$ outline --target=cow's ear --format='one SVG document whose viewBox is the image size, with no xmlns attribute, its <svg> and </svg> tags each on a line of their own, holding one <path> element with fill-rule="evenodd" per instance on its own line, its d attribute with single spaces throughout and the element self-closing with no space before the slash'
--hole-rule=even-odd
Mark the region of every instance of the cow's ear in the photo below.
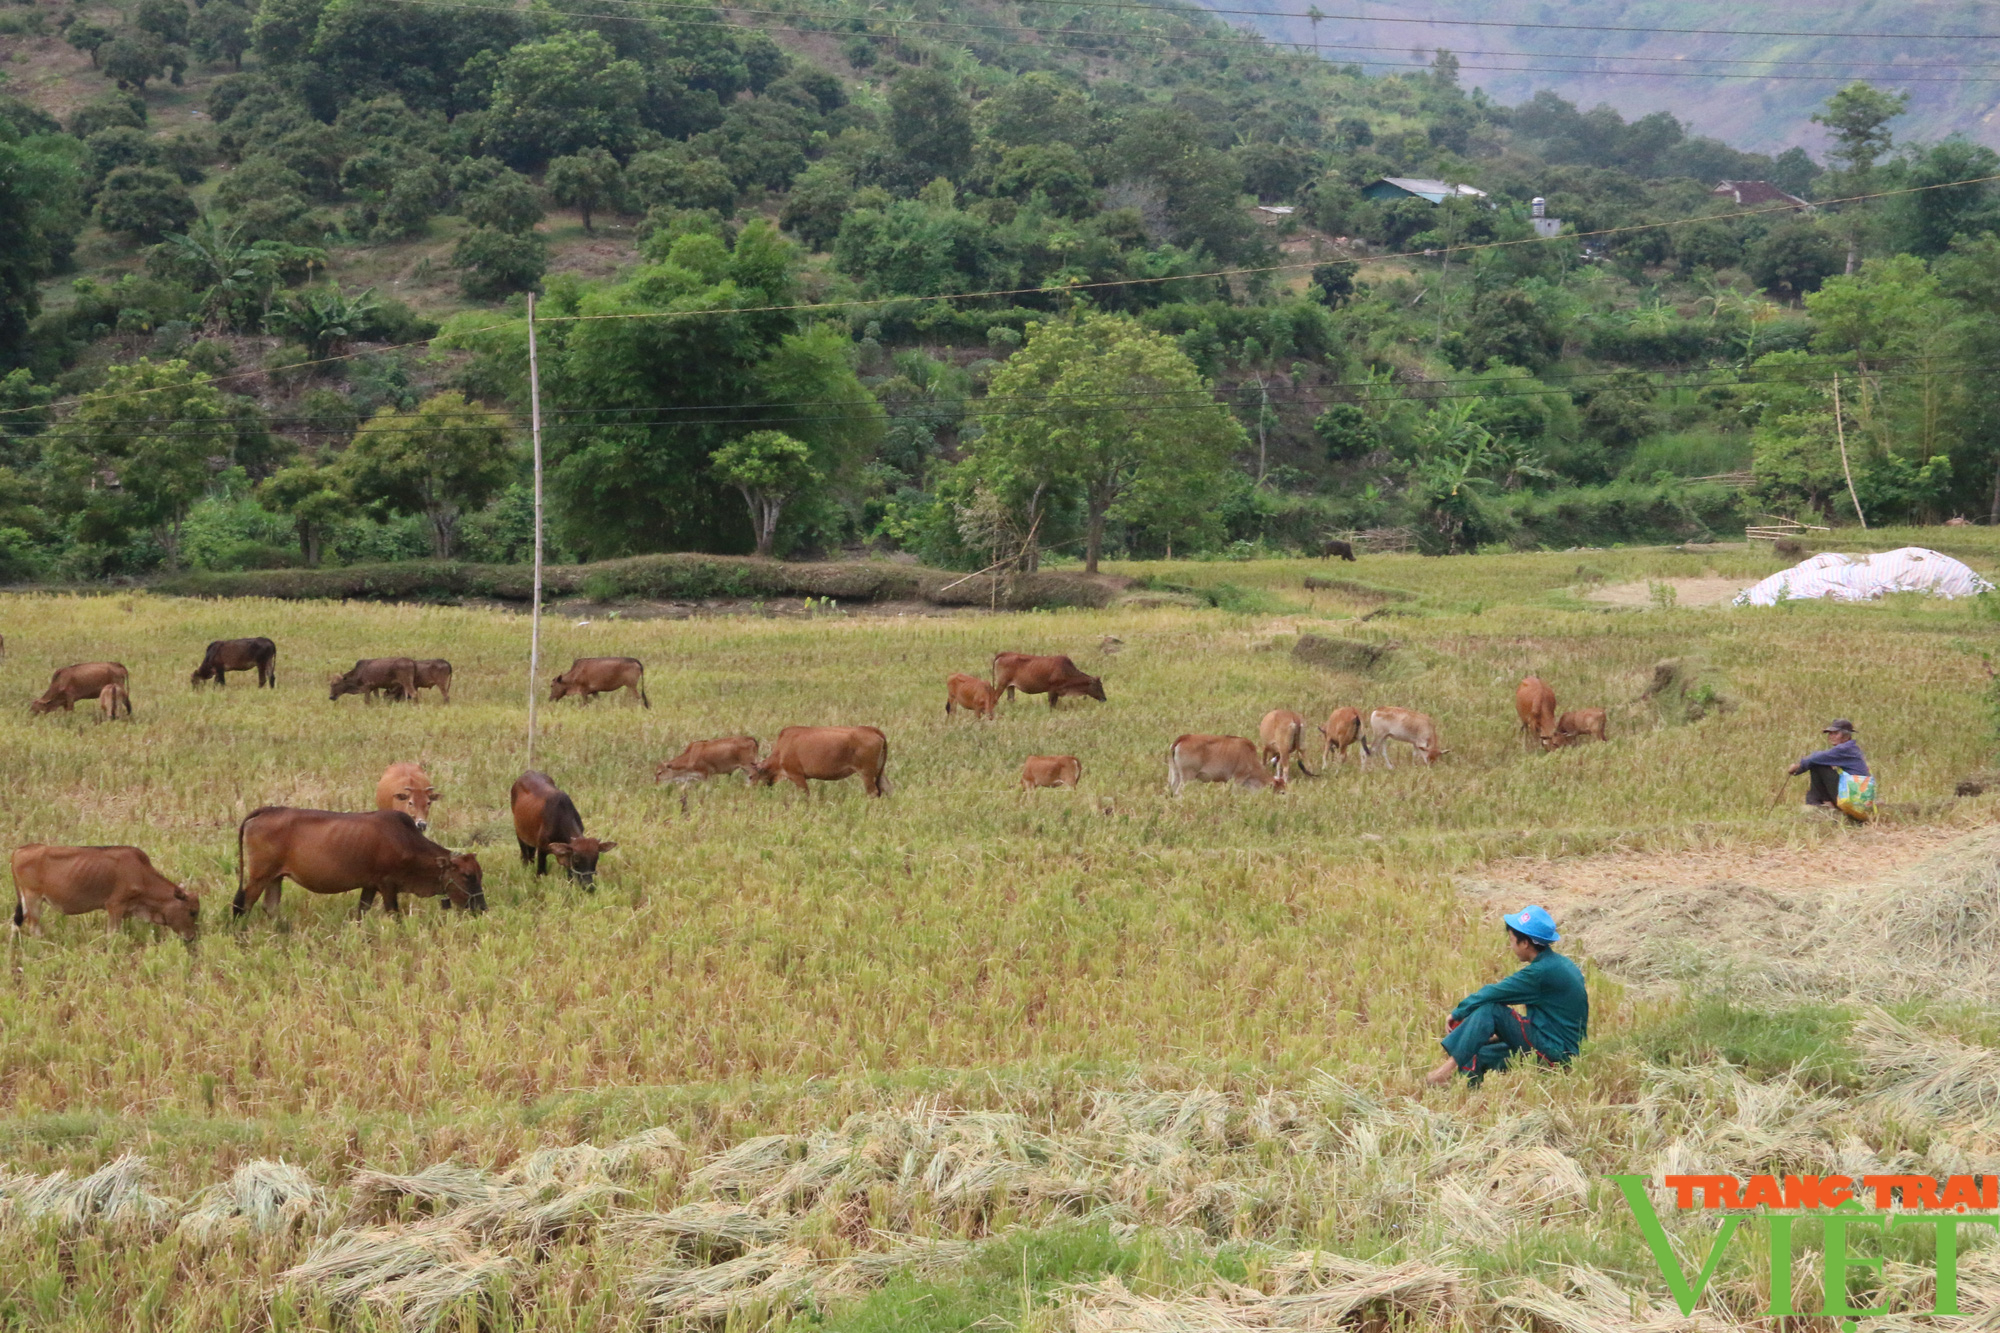
<svg viewBox="0 0 2000 1333">
<path fill-rule="evenodd" d="M 599 847 L 600 853 L 610 851 L 618 846 L 617 841 L 605 841 L 600 843 Z"/>
<path fill-rule="evenodd" d="M 571 844 L 567 842 L 550 842 L 547 849 L 549 853 L 560 858 L 568 858 L 572 852 Z"/>
<path fill-rule="evenodd" d="M 438 857 L 436 863 L 439 869 L 449 869 L 453 866 L 454 858 L 449 854 L 445 854 Z"/>
</svg>

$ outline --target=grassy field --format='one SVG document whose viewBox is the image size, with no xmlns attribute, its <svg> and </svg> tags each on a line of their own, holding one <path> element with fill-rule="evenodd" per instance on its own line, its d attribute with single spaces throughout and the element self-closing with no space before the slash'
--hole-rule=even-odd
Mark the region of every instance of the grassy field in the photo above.
<svg viewBox="0 0 2000 1333">
<path fill-rule="evenodd" d="M 524 759 L 525 617 L 475 610 L 105 596 L 0 602 L 0 768 L 8 842 L 134 843 L 205 900 L 200 948 L 57 917 L 46 941 L 17 941 L 0 999 L 0 1328 L 626 1327 L 650 1317 L 720 1326 L 1133 1328 L 1269 1326 L 1296 1293 L 1437 1327 L 1528 1327 L 1541 1300 L 1588 1314 L 1594 1273 L 1663 1295 L 1601 1174 L 1650 1170 L 1668 1147 L 1705 1144 L 1712 1168 L 1806 1160 L 1849 1141 L 1914 1164 L 1960 1140 L 1882 1110 L 1850 1011 L 1753 1011 L 1708 997 L 1639 1000 L 1593 969 L 1593 1042 L 1576 1071 L 1409 1099 L 1448 1005 L 1513 965 L 1455 877 L 1502 858 L 1807 846 L 1853 835 L 1772 804 L 1778 775 L 1832 715 L 1853 715 L 1888 790 L 1887 831 L 1945 817 L 1956 781 L 1992 757 L 1978 649 L 1994 641 L 1991 613 L 1969 605 L 1610 610 L 1583 599 L 1597 583 L 1770 572 L 1765 553 L 1645 551 L 1120 568 L 1216 602 L 990 617 L 545 621 L 544 680 L 579 654 L 644 658 L 653 707 L 547 705 L 535 762 L 574 795 L 592 834 L 619 840 L 592 895 L 519 866 L 504 802 Z M 480 852 L 492 911 L 476 919 L 419 902 L 401 922 L 288 887 L 281 918 L 230 919 L 237 820 L 262 803 L 363 809 L 384 764 L 419 758 L 443 793 L 432 836 Z M 1207 788 L 1166 796 L 1165 746 L 1182 731 L 1252 733 L 1266 708 L 1352 705 L 1428 710 L 1452 753 L 1436 768 L 1338 769 L 1279 798 Z M 873 723 L 889 734 L 891 797 L 715 785 L 681 804 L 650 772 L 688 740 L 795 723 Z M 1011 703 L 994 724 L 943 715 L 943 678 L 1005 648 L 1067 652 L 1106 681 L 1106 704 Z M 362 655 L 448 656 L 458 669 L 450 707 L 329 703 L 325 678 Z M 1613 743 L 1530 757 L 1516 739 L 1511 692 L 1534 671 L 1570 706 L 1608 707 Z M 132 723 L 26 713 L 54 666 L 105 657 L 132 668 Z M 280 643 L 278 690 L 187 686 L 207 639 L 253 634 Z M 1332 670 L 1292 654 L 1301 634 L 1394 644 L 1369 675 Z M 1083 789 L 1017 794 L 1020 760 L 1036 752 L 1079 755 Z M 1666 659 L 1700 684 L 1701 718 L 1641 697 Z M 1747 1261 L 1723 1275 L 1728 1301 L 1752 1310 L 1763 1279 Z M 289 1195 L 262 1161 L 302 1170 Z M 1303 575 L 1355 581 L 1308 594 Z"/>
</svg>

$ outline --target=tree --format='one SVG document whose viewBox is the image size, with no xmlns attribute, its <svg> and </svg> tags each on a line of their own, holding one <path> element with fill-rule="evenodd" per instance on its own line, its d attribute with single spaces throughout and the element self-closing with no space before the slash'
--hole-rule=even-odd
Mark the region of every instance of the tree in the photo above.
<svg viewBox="0 0 2000 1333">
<path fill-rule="evenodd" d="M 625 191 L 624 175 L 617 161 L 603 147 L 590 147 L 577 154 L 557 158 L 550 162 L 545 178 L 545 186 L 558 205 L 577 208 L 586 232 L 591 232 L 593 211 L 615 209 L 622 203 Z"/>
<path fill-rule="evenodd" d="M 80 196 L 81 179 L 74 156 L 58 150 L 58 142 L 45 138 L 17 140 L 9 126 L 0 122 L 0 373 L 12 368 L 27 351 L 29 323 L 40 310 L 39 282 L 67 257 L 83 218 Z"/>
<path fill-rule="evenodd" d="M 1313 266 L 1310 277 L 1312 293 L 1316 299 L 1329 308 L 1337 308 L 1346 303 L 1355 293 L 1355 278 L 1360 266 L 1356 261 L 1334 261 Z"/>
<path fill-rule="evenodd" d="M 1833 237 L 1810 219 L 1793 219 L 1780 224 L 1747 252 L 1746 271 L 1765 291 L 1797 301 L 1841 269 L 1841 258 Z"/>
<path fill-rule="evenodd" d="M 1073 491 L 1085 512 L 1085 570 L 1097 573 L 1108 517 L 1187 526 L 1218 489 L 1231 455 L 1248 444 L 1243 428 L 1216 399 L 1194 364 L 1174 341 L 1120 315 L 1087 314 L 1078 319 L 1036 325 L 1024 346 L 993 376 L 990 402 L 1013 405 L 993 418 L 969 452 L 984 464 L 1015 472 L 1033 483 L 1032 505 L 1048 504 L 1058 491 Z"/>
<path fill-rule="evenodd" d="M 177 360 L 156 363 L 143 358 L 134 364 L 109 366 L 103 387 L 81 396 L 73 412 L 48 432 L 44 458 L 56 485 L 60 505 L 75 518 L 77 535 L 84 541 L 103 545 L 120 544 L 133 529 L 153 532 L 171 569 L 177 565 L 181 530 L 191 506 L 202 496 L 211 475 L 209 461 L 230 415 L 208 376 Z"/>
<path fill-rule="evenodd" d="M 430 526 L 434 557 L 447 560 L 452 552 L 460 519 L 466 511 L 481 508 L 506 485 L 515 463 L 506 446 L 506 432 L 494 414 L 451 391 L 428 399 L 412 414 L 385 407 L 363 425 L 337 466 L 351 496 L 377 513 L 422 515 Z"/>
<path fill-rule="evenodd" d="M 142 92 L 148 81 L 170 71 L 173 83 L 177 83 L 189 60 L 185 48 L 166 43 L 155 33 L 141 29 L 130 29 L 102 48 L 102 70 L 120 86 Z"/>
<path fill-rule="evenodd" d="M 164 42 L 171 45 L 185 45 L 189 35 L 189 16 L 184 0 L 141 0 L 133 12 L 132 22 L 136 28 L 155 34 Z"/>
<path fill-rule="evenodd" d="M 812 450 L 802 442 L 777 430 L 754 431 L 711 454 L 711 467 L 718 480 L 739 490 L 750 510 L 757 556 L 770 558 L 779 520 L 787 502 L 795 495 L 822 480 L 812 461 Z"/>
<path fill-rule="evenodd" d="M 637 62 L 620 59 L 603 35 L 589 30 L 555 35 L 516 46 L 500 59 L 488 117 L 488 137 L 501 156 L 521 167 L 535 168 L 555 157 L 597 145 L 621 156 L 630 152 L 639 135 L 647 75 Z"/>
<path fill-rule="evenodd" d="M 1955 136 L 1932 146 L 1913 159 L 1905 182 L 1913 192 L 1898 202 L 1900 249 L 1932 260 L 1944 254 L 1958 235 L 1971 236 L 1994 229 L 2000 218 L 1996 211 L 1991 178 L 2000 173 L 2000 156 L 1986 147 Z"/>
<path fill-rule="evenodd" d="M 69 25 L 64 34 L 66 42 L 74 49 L 85 52 L 90 56 L 93 68 L 99 68 L 101 49 L 113 41 L 115 35 L 111 30 L 86 19 L 79 19 Z"/>
<path fill-rule="evenodd" d="M 320 565 L 325 540 L 333 525 L 352 514 L 355 505 L 335 468 L 300 462 L 277 472 L 261 484 L 256 492 L 260 503 L 270 510 L 293 518 L 302 556 L 308 566 Z"/>
<path fill-rule="evenodd" d="M 1812 117 L 1813 122 L 1827 127 L 1836 139 L 1827 156 L 1843 166 L 1838 186 L 1840 192 L 1852 195 L 1864 193 L 1872 186 L 1876 161 L 1890 150 L 1893 138 L 1886 124 L 1904 112 L 1909 100 L 1908 92 L 1885 93 L 1859 80 L 1830 96 L 1824 109 Z M 1866 213 L 1859 204 L 1850 204 L 1844 209 L 1847 219 L 1847 251 L 1844 272 L 1853 273 L 1858 266 Z"/>
<path fill-rule="evenodd" d="M 451 186 L 458 195 L 457 211 L 474 227 L 487 227 L 514 233 L 530 232 L 543 217 L 542 201 L 531 180 L 491 159 L 469 159 L 457 165 L 451 173 Z"/>
<path fill-rule="evenodd" d="M 733 210 L 739 192 L 732 177 L 718 160 L 696 154 L 684 145 L 674 144 L 667 148 L 634 156 L 625 174 L 627 189 L 636 203 L 645 208 L 662 207 L 673 209 L 714 209 L 727 217 Z M 851 179 L 846 192 L 852 194 Z"/>
<path fill-rule="evenodd" d="M 183 231 L 199 217 L 199 210 L 176 176 L 159 168 L 120 167 L 109 174 L 99 193 L 95 211 L 98 221 L 107 231 L 123 233 L 143 241 L 158 241 L 169 232 Z"/>
<path fill-rule="evenodd" d="M 192 40 L 195 53 L 210 61 L 229 60 L 238 71 L 242 69 L 242 56 L 251 46 L 252 17 L 248 10 L 227 0 L 211 0 L 196 15 L 192 24 Z"/>
<path fill-rule="evenodd" d="M 460 288 L 470 299 L 495 300 L 512 293 L 537 288 L 548 265 L 547 243 L 536 233 L 516 234 L 490 227 L 475 227 L 464 235 L 454 248 L 451 263 L 461 271 Z"/>
<path fill-rule="evenodd" d="M 962 184 L 972 164 L 973 130 L 969 107 L 952 79 L 938 68 L 923 68 L 905 72 L 891 87 L 889 95 L 889 128 L 895 152 L 897 174 L 907 190 L 913 191 L 940 176 Z"/>
</svg>

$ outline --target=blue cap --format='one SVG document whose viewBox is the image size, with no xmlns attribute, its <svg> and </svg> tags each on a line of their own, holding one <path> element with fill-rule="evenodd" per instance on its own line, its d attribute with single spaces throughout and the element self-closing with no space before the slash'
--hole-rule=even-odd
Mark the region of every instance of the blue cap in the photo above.
<svg viewBox="0 0 2000 1333">
<path fill-rule="evenodd" d="M 1503 917 L 1503 921 L 1508 927 L 1533 940 L 1545 944 L 1558 942 L 1561 938 L 1552 917 L 1548 911 L 1539 905 L 1529 905 L 1517 914 Z"/>
</svg>

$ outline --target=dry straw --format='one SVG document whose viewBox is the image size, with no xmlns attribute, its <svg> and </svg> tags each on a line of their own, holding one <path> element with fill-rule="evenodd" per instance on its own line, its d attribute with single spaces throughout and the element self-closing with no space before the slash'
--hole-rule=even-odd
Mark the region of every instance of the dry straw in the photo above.
<svg viewBox="0 0 2000 1333">
<path fill-rule="evenodd" d="M 180 1234 L 197 1244 L 211 1244 L 240 1232 L 263 1236 L 288 1232 L 323 1215 L 329 1205 L 326 1196 L 303 1170 L 281 1161 L 257 1159 L 239 1166 L 228 1182 L 204 1190 L 178 1224 Z"/>
<path fill-rule="evenodd" d="M 50 1226 L 67 1235 L 98 1229 L 154 1229 L 170 1223 L 176 1206 L 175 1201 L 149 1192 L 150 1172 L 145 1158 L 128 1153 L 83 1178 L 74 1178 L 64 1169 L 45 1176 L 0 1176 L 0 1222 Z"/>
</svg>

